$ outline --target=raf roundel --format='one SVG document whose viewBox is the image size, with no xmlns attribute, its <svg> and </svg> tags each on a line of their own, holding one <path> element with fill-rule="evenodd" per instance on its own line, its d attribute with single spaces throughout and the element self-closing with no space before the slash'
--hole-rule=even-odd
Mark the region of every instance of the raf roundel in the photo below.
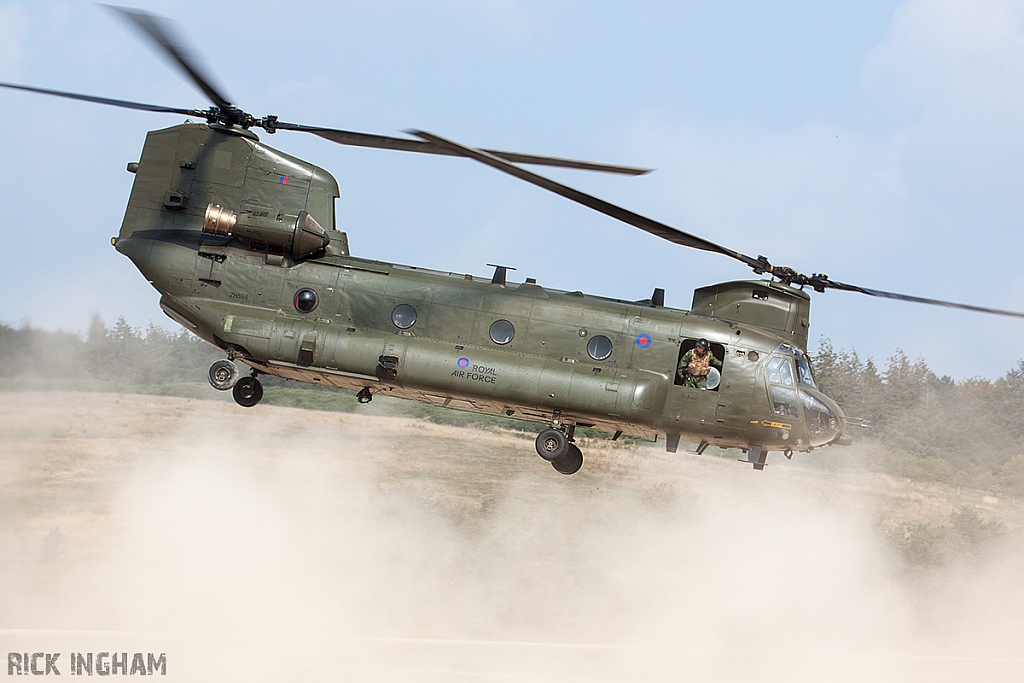
<svg viewBox="0 0 1024 683">
<path fill-rule="evenodd" d="M 463 357 L 458 359 L 457 363 L 460 368 L 466 368 L 468 367 L 470 363 L 468 358 Z"/>
<path fill-rule="evenodd" d="M 641 348 L 646 348 L 650 346 L 652 339 L 648 334 L 643 333 L 636 336 L 636 345 Z"/>
</svg>

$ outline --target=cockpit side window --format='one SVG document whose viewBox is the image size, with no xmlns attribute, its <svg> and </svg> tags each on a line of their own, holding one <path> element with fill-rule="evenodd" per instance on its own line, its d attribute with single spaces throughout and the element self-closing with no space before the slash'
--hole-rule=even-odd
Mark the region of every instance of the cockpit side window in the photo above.
<svg viewBox="0 0 1024 683">
<path fill-rule="evenodd" d="M 801 356 L 796 358 L 797 373 L 799 382 L 801 385 L 816 388 L 816 384 L 812 374 L 810 365 L 806 358 Z"/>
<path fill-rule="evenodd" d="M 799 417 L 796 392 L 793 388 L 794 384 L 793 367 L 788 356 L 776 355 L 770 359 L 766 368 L 769 385 L 769 391 L 773 410 L 776 415 L 790 417 Z"/>
<path fill-rule="evenodd" d="M 773 410 L 776 415 L 792 417 L 798 417 L 797 399 L 795 390 L 778 386 L 770 386 L 770 391 Z"/>
</svg>

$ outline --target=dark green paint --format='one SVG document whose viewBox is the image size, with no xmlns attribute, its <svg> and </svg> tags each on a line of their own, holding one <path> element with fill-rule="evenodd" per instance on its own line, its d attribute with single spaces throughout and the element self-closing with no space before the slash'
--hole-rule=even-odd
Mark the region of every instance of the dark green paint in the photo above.
<svg viewBox="0 0 1024 683">
<path fill-rule="evenodd" d="M 263 145 L 253 133 L 204 124 L 186 124 L 149 133 L 136 173 L 136 179 L 116 245 L 162 294 L 161 307 L 174 319 L 261 372 L 302 381 L 356 390 L 363 388 L 408 399 L 523 418 L 583 425 L 655 440 L 659 433 L 743 449 L 758 443 L 766 450 L 807 450 L 833 440 L 843 429 L 842 413 L 834 403 L 813 389 L 806 389 L 832 409 L 839 421 L 826 437 L 812 435 L 800 418 L 778 419 L 769 402 L 764 366 L 781 342 L 806 346 L 809 297 L 790 286 L 766 282 L 731 282 L 696 290 L 692 312 L 549 289 L 535 284 L 490 284 L 490 280 L 356 258 L 349 255 L 347 236 L 334 230 L 334 200 L 339 196 L 336 180 L 323 169 Z M 307 212 L 329 232 L 330 244 L 306 260 L 253 252 L 246 237 L 217 237 L 200 231 L 207 205 L 216 204 L 240 214 L 239 225 L 262 213 L 270 221 Z M 703 337 L 725 351 L 721 385 L 716 392 L 675 385 L 674 374 L 683 343 Z M 586 353 L 588 340 L 600 333 L 615 345 L 610 358 L 596 362 Z M 500 318 L 515 325 L 515 339 L 502 347 L 489 340 L 489 327 Z M 401 303 L 415 307 L 418 320 L 404 331 L 391 324 L 392 310 Z M 304 287 L 319 294 L 318 308 L 306 315 L 293 308 L 293 296 Z M 398 359 L 394 379 L 381 374 L 380 358 Z M 635 342 L 641 333 L 652 339 L 644 349 Z"/>
</svg>

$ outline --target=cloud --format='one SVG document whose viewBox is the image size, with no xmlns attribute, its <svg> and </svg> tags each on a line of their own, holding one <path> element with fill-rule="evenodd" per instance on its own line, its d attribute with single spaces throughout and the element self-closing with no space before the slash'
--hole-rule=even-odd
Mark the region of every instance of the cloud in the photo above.
<svg viewBox="0 0 1024 683">
<path fill-rule="evenodd" d="M 892 291 L 1020 311 L 1019 237 L 1024 211 L 1018 199 L 1024 176 L 1024 2 L 1004 0 L 969 2 L 911 0 L 896 11 L 882 41 L 864 51 L 862 74 L 849 89 L 850 113 L 829 119 L 809 112 L 806 119 L 782 124 L 763 122 L 754 111 L 743 119 L 702 120 L 699 114 L 662 110 L 637 117 L 628 129 L 630 155 L 658 168 L 658 172 L 617 197 L 624 205 L 644 207 L 642 212 L 750 255 L 765 254 L 774 262 L 805 271 L 824 272 L 841 281 Z M 853 295 L 831 294 L 818 300 L 818 329 L 843 347 L 856 345 L 869 355 L 885 358 L 897 345 L 921 354 L 949 374 L 998 376 L 1016 361 L 1020 350 L 985 342 L 972 368 L 946 362 L 926 340 L 943 338 L 952 358 L 975 356 L 980 329 L 993 340 L 1004 321 L 903 304 L 851 301 Z M 690 274 L 704 280 L 735 276 L 720 258 L 674 253 Z"/>
<path fill-rule="evenodd" d="M 27 13 L 20 5 L 12 4 L 0 4 L 0 77 L 7 79 L 15 78 L 19 72 L 21 63 L 25 50 L 25 40 L 28 22 Z"/>
<path fill-rule="evenodd" d="M 535 0 L 488 0 L 483 2 L 464 0 L 447 0 L 448 9 L 458 21 L 486 30 L 492 37 L 506 42 L 511 46 L 521 46 L 550 31 L 553 27 L 560 2 L 542 2 Z"/>
<path fill-rule="evenodd" d="M 641 157 L 660 169 L 647 185 L 642 205 L 659 207 L 655 211 L 682 228 L 748 252 L 758 250 L 776 261 L 837 257 L 859 241 L 870 239 L 886 242 L 897 239 L 898 217 L 893 209 L 906 192 L 900 166 L 899 141 L 862 133 L 836 123 L 812 122 L 783 131 L 741 122 L 705 123 L 668 121 L 659 117 L 635 124 L 631 137 Z"/>
<path fill-rule="evenodd" d="M 1024 88 L 1024 1 L 924 2 L 913 0 L 897 10 L 885 39 L 866 53 L 861 85 L 862 106 L 887 119 L 893 105 L 914 110 L 895 126 L 856 120 L 808 120 L 784 128 L 739 120 L 704 123 L 660 113 L 633 122 L 630 141 L 660 170 L 647 184 L 653 190 L 646 204 L 662 205 L 668 215 L 682 218 L 683 227 L 723 240 L 732 237 L 756 240 L 759 233 L 792 237 L 791 246 L 808 245 L 808 254 L 842 253 L 847 260 L 849 247 L 866 238 L 882 248 L 906 247 L 940 227 L 931 222 L 935 215 L 971 216 L 978 227 L 1000 233 L 1017 213 L 1015 195 L 1000 190 L 1023 179 L 1024 169 L 1015 161 L 1024 138 Z"/>
<path fill-rule="evenodd" d="M 877 88 L 896 103 L 924 109 L 953 109 L 962 117 L 985 120 L 1019 121 L 1024 98 L 1021 85 L 1024 80 L 1024 3 L 1017 0 L 941 0 L 937 1 L 911 0 L 895 13 L 886 39 L 867 54 L 863 82 L 869 88 Z"/>
</svg>

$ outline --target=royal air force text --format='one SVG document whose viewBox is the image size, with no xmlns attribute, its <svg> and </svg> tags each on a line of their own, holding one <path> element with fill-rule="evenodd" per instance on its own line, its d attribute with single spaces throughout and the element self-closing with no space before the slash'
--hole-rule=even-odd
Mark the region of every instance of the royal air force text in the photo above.
<svg viewBox="0 0 1024 683">
<path fill-rule="evenodd" d="M 452 372 L 451 377 L 487 383 L 492 384 L 496 384 L 497 372 L 496 368 L 473 365 L 469 369 L 458 369 Z"/>
</svg>

